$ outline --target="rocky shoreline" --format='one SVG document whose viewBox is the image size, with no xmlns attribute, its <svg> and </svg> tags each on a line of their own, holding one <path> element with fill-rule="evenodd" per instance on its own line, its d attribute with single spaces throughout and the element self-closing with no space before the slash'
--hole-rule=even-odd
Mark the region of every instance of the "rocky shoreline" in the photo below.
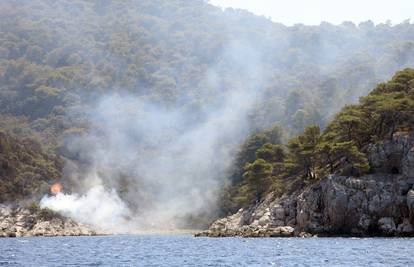
<svg viewBox="0 0 414 267">
<path fill-rule="evenodd" d="M 0 205 L 0 237 L 21 237 L 44 236 L 50 237 L 55 236 L 92 236 L 98 234 L 88 226 L 83 224 L 78 223 L 69 218 L 61 216 L 48 210 L 43 210 L 35 208 L 15 207 Z"/>
<path fill-rule="evenodd" d="M 276 197 L 272 192 L 262 201 L 246 209 L 241 209 L 235 214 L 215 221 L 208 230 L 196 234 L 196 236 L 221 237 L 235 236 L 248 237 L 286 237 L 297 236 L 308 237 L 316 235 L 321 236 L 386 236 L 390 237 L 399 236 L 414 236 L 414 139 L 412 135 L 395 135 L 394 138 L 371 147 L 369 160 L 371 165 L 374 169 L 372 174 L 359 177 L 332 175 L 313 184 L 289 194 Z"/>
</svg>

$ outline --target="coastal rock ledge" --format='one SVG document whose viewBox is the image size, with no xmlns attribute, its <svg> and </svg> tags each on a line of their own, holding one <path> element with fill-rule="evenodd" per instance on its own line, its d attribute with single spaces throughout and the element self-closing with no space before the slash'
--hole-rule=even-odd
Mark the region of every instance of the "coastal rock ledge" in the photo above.
<svg viewBox="0 0 414 267">
<path fill-rule="evenodd" d="M 12 207 L 4 205 L 0 205 L 0 237 L 19 237 L 42 236 L 89 236 L 96 235 L 96 232 L 92 230 L 86 225 L 78 223 L 69 218 L 63 217 L 51 212 L 52 211 L 19 207 Z"/>
<path fill-rule="evenodd" d="M 370 174 L 359 177 L 345 176 L 337 174 L 315 182 L 296 191 L 279 196 L 272 193 L 268 194 L 262 201 L 246 209 L 240 209 L 237 213 L 213 222 L 209 229 L 195 235 L 200 236 L 218 237 L 235 236 L 249 237 L 320 236 L 414 236 L 414 139 L 412 135 L 395 135 L 393 139 L 370 147 L 369 159 L 374 171 Z"/>
</svg>

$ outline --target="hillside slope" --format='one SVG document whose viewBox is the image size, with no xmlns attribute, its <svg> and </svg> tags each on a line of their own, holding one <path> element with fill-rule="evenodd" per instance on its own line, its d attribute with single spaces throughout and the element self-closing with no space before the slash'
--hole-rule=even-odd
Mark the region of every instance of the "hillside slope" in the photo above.
<svg viewBox="0 0 414 267">
<path fill-rule="evenodd" d="M 148 210 L 144 203 L 152 203 L 159 195 L 160 187 L 166 184 L 154 179 L 141 178 L 165 160 L 155 157 L 177 151 L 166 147 L 179 136 L 188 136 L 196 129 L 210 118 L 232 113 L 219 108 L 230 102 L 241 109 L 243 118 L 225 124 L 210 156 L 215 160 L 217 154 L 226 155 L 223 166 L 231 165 L 234 153 L 227 148 L 231 142 L 238 142 L 249 133 L 260 133 L 247 141 L 246 154 L 236 160 L 235 172 L 225 170 L 212 179 L 209 170 L 222 168 L 203 168 L 218 189 L 229 180 L 236 192 L 223 192 L 223 199 L 230 204 L 221 212 L 233 211 L 255 198 L 243 177 L 245 164 L 255 159 L 255 151 L 265 143 L 277 145 L 283 142 L 282 135 L 292 136 L 300 132 L 309 124 L 316 124 L 323 128 L 339 108 L 355 101 L 381 80 L 388 79 L 396 70 L 414 65 L 414 24 L 404 23 L 393 26 L 386 24 L 375 25 L 369 21 L 357 25 L 348 22 L 338 25 L 323 23 L 319 26 L 296 25 L 288 27 L 241 10 L 216 8 L 206 1 L 160 0 L 97 1 L 77 0 L 45 0 L 21 1 L 4 0 L 0 4 L 0 130 L 7 134 L 6 142 L 17 149 L 8 150 L 1 155 L 14 170 L 2 169 L 1 202 L 35 197 L 47 193 L 52 182 L 58 178 L 70 185 L 68 190 L 84 193 L 88 170 L 94 169 L 102 176 L 105 187 L 114 189 L 135 210 Z M 367 164 L 357 144 L 347 145 L 343 151 L 353 153 L 358 171 L 363 171 Z M 187 150 L 201 144 L 199 140 L 215 134 L 203 134 L 203 138 L 191 138 L 180 143 Z M 190 171 L 185 181 L 179 177 L 182 186 L 188 188 L 196 175 Z M 118 95 L 133 108 L 126 108 L 117 116 L 113 111 L 127 106 L 121 101 L 115 104 Z M 171 114 L 179 114 L 179 123 L 163 124 Z M 181 163 L 193 171 L 209 160 L 201 160 L 195 164 Z M 262 148 L 262 158 L 279 156 L 268 152 L 272 145 Z M 250 180 L 260 179 L 260 175 L 254 175 L 253 169 L 262 164 L 250 165 Z M 113 142 L 107 142 L 106 136 L 117 137 L 118 130 L 125 135 Z M 284 172 L 294 172 L 299 162 L 291 162 Z M 169 172 L 181 176 L 182 168 L 174 169 L 175 161 Z M 155 120 L 148 123 L 156 135 L 151 132 L 142 114 Z M 227 131 L 240 121 L 244 122 L 237 131 Z M 307 168 L 310 177 L 315 170 Z M 188 194 L 191 190 L 184 189 L 181 194 Z M 263 135 L 261 130 L 273 128 Z M 215 194 L 208 199 L 215 203 Z M 103 149 L 99 153 L 90 147 Z M 241 134 L 236 137 L 225 132 Z M 275 124 L 283 125 L 284 129 L 277 128 Z M 105 99 L 107 106 L 100 106 Z M 102 166 L 94 166 L 98 161 Z M 143 158 L 142 164 L 136 163 Z"/>
<path fill-rule="evenodd" d="M 274 182 L 285 183 L 285 192 L 275 191 L 256 199 L 257 203 L 247 206 L 231 216 L 218 220 L 212 224 L 209 230 L 199 234 L 209 236 L 285 236 L 314 234 L 325 235 L 357 235 L 414 236 L 414 124 L 412 120 L 414 112 L 414 70 L 408 69 L 397 73 L 391 81 L 381 84 L 366 97 L 361 99 L 360 104 L 353 107 L 353 117 L 349 115 L 350 107 L 345 107 L 328 126 L 311 150 L 307 147 L 293 146 L 290 140 L 288 147 L 290 154 L 300 149 L 300 153 L 291 154 L 294 158 L 286 160 L 280 165 L 274 165 L 273 176 L 268 178 L 269 173 L 259 171 L 255 183 L 262 183 L 270 178 Z M 279 168 L 296 161 L 296 175 L 288 177 L 281 174 Z M 352 142 L 355 148 L 346 153 L 337 153 L 343 149 L 343 142 Z M 342 147 L 338 150 L 332 149 L 325 161 L 326 147 Z M 289 184 L 292 180 L 301 181 L 293 187 Z M 251 186 L 257 192 L 258 186 Z M 261 164 L 271 166 L 271 162 Z M 297 159 L 304 156 L 305 161 Z M 353 126 L 348 132 L 349 125 Z M 361 120 L 370 120 L 363 123 Z"/>
<path fill-rule="evenodd" d="M 262 129 L 278 122 L 282 123 L 295 133 L 310 123 L 324 124 L 330 116 L 345 104 L 355 101 L 379 81 L 387 79 L 394 71 L 414 64 L 414 26 L 408 23 L 392 26 L 384 24 L 376 25 L 369 21 L 358 25 L 347 23 L 337 26 L 326 23 L 316 26 L 299 25 L 288 27 L 240 10 L 228 9 L 224 11 L 203 1 L 102 1 L 95 3 L 86 0 L 64 1 L 38 0 L 34 1 L 1 1 L 0 6 L 0 63 L 0 113 L 27 117 L 33 129 L 46 134 L 43 142 L 56 144 L 64 131 L 77 127 L 88 128 L 83 119 L 92 101 L 102 95 L 114 93 L 129 93 L 164 105 L 178 107 L 203 116 L 203 106 L 218 105 L 224 94 L 248 86 L 264 95 L 251 115 L 252 128 Z"/>
</svg>

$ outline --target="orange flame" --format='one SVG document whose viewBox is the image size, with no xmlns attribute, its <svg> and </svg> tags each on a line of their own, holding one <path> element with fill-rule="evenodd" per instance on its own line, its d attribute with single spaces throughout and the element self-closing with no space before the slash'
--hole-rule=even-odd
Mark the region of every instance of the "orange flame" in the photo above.
<svg viewBox="0 0 414 267">
<path fill-rule="evenodd" d="M 61 192 L 63 188 L 62 184 L 58 183 L 56 183 L 52 185 L 50 189 L 51 193 L 55 195 L 56 195 Z"/>
</svg>

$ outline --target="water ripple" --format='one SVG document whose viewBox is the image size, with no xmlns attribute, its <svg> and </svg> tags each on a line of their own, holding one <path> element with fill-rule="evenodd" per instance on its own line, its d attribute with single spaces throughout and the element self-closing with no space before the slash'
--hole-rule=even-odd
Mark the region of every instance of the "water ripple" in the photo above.
<svg viewBox="0 0 414 267">
<path fill-rule="evenodd" d="M 253 239 L 231 238 L 218 239 L 208 238 L 195 238 L 186 235 L 172 236 L 127 236 L 86 237 L 24 238 L 12 238 L 0 239 L 0 266 L 344 266 L 414 266 L 414 260 L 412 256 L 414 249 L 414 239 L 404 238 L 393 239 L 381 238 L 312 238 L 308 239 L 296 238 Z"/>
</svg>

